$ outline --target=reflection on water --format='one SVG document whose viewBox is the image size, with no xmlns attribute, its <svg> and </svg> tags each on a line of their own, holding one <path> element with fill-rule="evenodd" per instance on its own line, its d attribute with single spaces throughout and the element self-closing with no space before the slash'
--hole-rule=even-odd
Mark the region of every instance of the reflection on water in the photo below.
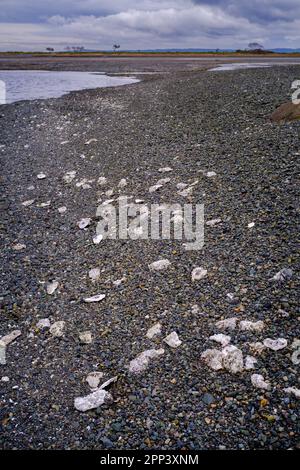
<svg viewBox="0 0 300 470">
<path fill-rule="evenodd" d="M 258 68 L 264 68 L 269 67 L 274 64 L 268 63 L 235 63 L 231 64 L 223 64 L 209 70 L 210 71 L 218 71 L 237 70 L 241 69 Z"/>
<path fill-rule="evenodd" d="M 71 91 L 95 88 L 110 87 L 136 83 L 140 80 L 132 77 L 109 76 L 100 73 L 80 72 L 63 72 L 41 71 L 0 71 L 0 83 L 5 84 L 6 92 L 5 100 L 2 92 L 0 95 L 0 104 L 13 102 L 23 100 L 27 100 L 53 98 L 59 97 Z"/>
</svg>

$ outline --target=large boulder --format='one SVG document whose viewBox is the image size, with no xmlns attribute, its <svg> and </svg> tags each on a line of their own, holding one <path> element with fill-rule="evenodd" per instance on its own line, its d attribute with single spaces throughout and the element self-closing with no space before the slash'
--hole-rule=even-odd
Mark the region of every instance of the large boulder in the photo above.
<svg viewBox="0 0 300 470">
<path fill-rule="evenodd" d="M 282 122 L 295 120 L 300 119 L 300 104 L 295 104 L 291 101 L 288 102 L 283 104 L 278 107 L 272 114 L 270 118 L 272 122 Z"/>
</svg>

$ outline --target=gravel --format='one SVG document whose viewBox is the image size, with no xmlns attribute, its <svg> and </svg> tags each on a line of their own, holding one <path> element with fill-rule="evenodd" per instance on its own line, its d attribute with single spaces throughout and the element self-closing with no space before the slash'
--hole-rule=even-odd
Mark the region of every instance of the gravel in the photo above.
<svg viewBox="0 0 300 470">
<path fill-rule="evenodd" d="M 6 364 L 1 365 L 1 449 L 254 449 L 298 448 L 299 444 L 297 399 L 299 386 L 291 345 L 299 335 L 299 264 L 297 218 L 299 214 L 297 171 L 299 156 L 299 122 L 278 125 L 269 121 L 271 112 L 289 97 L 291 82 L 300 76 L 300 66 L 288 66 L 214 73 L 185 67 L 160 65 L 166 73 L 147 76 L 138 84 L 115 88 L 75 92 L 61 98 L 17 103 L 0 107 L 1 209 L 1 274 L 0 283 L 1 322 L 0 338 L 18 329 L 23 334 L 6 349 Z M 223 221 L 205 226 L 205 243 L 203 249 L 186 251 L 179 240 L 98 240 L 95 245 L 97 201 L 106 199 L 105 191 L 114 189 L 114 198 L 124 195 L 154 203 L 205 203 L 205 221 Z M 211 346 L 210 336 L 221 333 L 216 324 L 229 318 L 236 318 L 230 328 L 231 350 L 240 362 L 233 370 L 211 370 L 200 356 Z M 78 403 L 81 410 L 100 405 L 89 411 L 78 411 L 74 406 L 75 397 L 88 397 L 91 391 L 85 378 L 92 372 L 103 372 L 103 381 L 117 375 L 118 380 L 110 384 L 107 392 L 97 393 L 89 403 Z M 163 336 L 147 337 L 147 330 L 159 322 L 165 335 L 175 330 L 182 342 L 180 348 L 163 348 Z M 145 361 L 147 367 L 140 374 L 130 373 L 128 365 L 144 351 L 152 351 Z M 262 347 L 265 338 L 285 339 L 288 346 L 276 351 Z M 162 168 L 172 168 L 169 182 L 149 194 L 149 188 L 158 183 Z M 251 353 L 256 356 L 255 373 L 242 367 L 241 360 Z M 193 282 L 191 275 L 196 266 L 203 266 L 208 274 L 199 282 Z M 264 328 L 239 330 L 239 321 L 263 322 Z M 148 266 L 159 260 L 168 260 L 168 269 L 153 272 Z M 93 339 L 92 344 L 80 344 L 79 333 L 89 331 Z M 193 189 L 185 197 L 176 193 L 179 182 Z M 44 286 L 54 278 L 59 287 L 49 296 Z M 36 328 L 38 320 L 48 318 L 52 328 Z M 76 224 L 83 218 L 90 218 L 90 224 L 80 230 Z M 100 276 L 90 278 L 89 271 L 99 268 Z M 256 354 L 249 345 L 256 343 L 262 346 Z M 36 202 L 26 207 L 21 203 L 32 199 Z M 122 71 L 132 65 L 123 61 Z M 62 207 L 69 209 L 62 214 L 57 210 Z"/>
</svg>

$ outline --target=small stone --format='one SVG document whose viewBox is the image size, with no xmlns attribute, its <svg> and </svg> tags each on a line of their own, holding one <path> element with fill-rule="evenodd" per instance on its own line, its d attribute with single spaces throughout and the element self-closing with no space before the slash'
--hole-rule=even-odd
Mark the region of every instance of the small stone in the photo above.
<svg viewBox="0 0 300 470">
<path fill-rule="evenodd" d="M 253 228 L 255 225 L 255 223 L 253 222 L 249 223 L 248 224 L 248 228 Z"/>
<path fill-rule="evenodd" d="M 90 331 L 79 332 L 79 339 L 82 344 L 91 344 L 92 342 L 92 335 Z"/>
<path fill-rule="evenodd" d="M 284 268 L 275 274 L 271 280 L 277 282 L 284 282 L 290 280 L 293 276 L 293 270 L 288 268 Z"/>
<path fill-rule="evenodd" d="M 89 303 L 98 302 L 103 300 L 106 296 L 105 294 L 100 294 L 87 298 L 84 299 L 84 302 Z"/>
<path fill-rule="evenodd" d="M 61 214 L 65 213 L 67 211 L 67 207 L 63 206 L 58 208 L 58 212 Z"/>
<path fill-rule="evenodd" d="M 93 237 L 93 243 L 96 245 L 100 244 L 100 243 L 103 239 L 103 235 L 101 234 L 99 234 Z"/>
<path fill-rule="evenodd" d="M 209 226 L 214 226 L 222 222 L 223 221 L 219 218 L 215 218 L 217 219 L 213 219 L 206 222 L 206 225 Z"/>
<path fill-rule="evenodd" d="M 209 178 L 216 176 L 216 172 L 212 171 L 210 171 L 206 173 L 206 176 Z"/>
<path fill-rule="evenodd" d="M 287 340 L 283 338 L 273 339 L 268 338 L 263 341 L 264 346 L 274 351 L 277 351 L 282 349 L 286 347 L 287 345 Z"/>
<path fill-rule="evenodd" d="M 168 335 L 163 341 L 170 346 L 170 347 L 175 348 L 179 347 L 182 343 L 182 342 L 179 338 L 176 332 L 174 331 Z"/>
<path fill-rule="evenodd" d="M 51 327 L 50 328 L 50 332 L 53 337 L 62 337 L 64 333 L 63 332 L 65 326 L 65 322 L 63 321 L 58 321 L 54 323 L 53 323 Z"/>
<path fill-rule="evenodd" d="M 123 180 L 122 178 L 118 184 L 118 187 L 121 188 L 123 188 L 127 186 L 127 182 L 125 178 L 123 178 Z"/>
<path fill-rule="evenodd" d="M 257 359 L 255 357 L 247 355 L 245 361 L 245 369 L 248 370 L 255 369 L 255 364 L 257 363 Z"/>
<path fill-rule="evenodd" d="M 171 172 L 172 170 L 172 168 L 168 167 L 162 167 L 164 168 L 159 168 L 159 169 L 158 171 L 162 173 Z"/>
<path fill-rule="evenodd" d="M 284 391 L 289 394 L 293 394 L 297 399 L 300 399 L 300 389 L 298 389 L 295 387 L 287 387 L 289 388 L 285 388 Z"/>
<path fill-rule="evenodd" d="M 20 251 L 26 248 L 26 245 L 24 244 L 18 243 L 12 246 L 12 248 L 16 251 Z"/>
<path fill-rule="evenodd" d="M 255 342 L 253 343 L 249 343 L 249 346 L 253 353 L 255 353 L 259 355 L 266 349 L 263 343 L 259 342 Z"/>
<path fill-rule="evenodd" d="M 98 180 L 98 185 L 102 186 L 106 184 L 107 182 L 107 178 L 105 177 L 99 177 Z"/>
<path fill-rule="evenodd" d="M 92 409 L 97 408 L 107 402 L 112 401 L 112 397 L 110 393 L 104 390 L 100 389 L 84 397 L 79 397 L 75 398 L 74 403 L 75 408 L 79 411 L 80 411 L 84 412 Z"/>
<path fill-rule="evenodd" d="M 76 171 L 69 171 L 63 176 L 63 180 L 68 184 L 72 182 L 76 175 Z"/>
<path fill-rule="evenodd" d="M 29 200 L 22 202 L 22 205 L 25 207 L 27 207 L 33 204 L 34 203 L 34 199 L 30 199 L 32 200 Z"/>
<path fill-rule="evenodd" d="M 216 349 L 208 349 L 202 353 L 201 357 L 208 366 L 212 369 L 217 371 L 223 369 L 223 359 L 222 352 Z"/>
<path fill-rule="evenodd" d="M 203 267 L 197 267 L 193 269 L 192 274 L 192 282 L 202 280 L 207 274 L 207 270 L 202 268 Z"/>
<path fill-rule="evenodd" d="M 215 401 L 215 399 L 213 395 L 209 393 L 205 393 L 202 398 L 202 400 L 205 404 L 210 405 L 214 403 Z"/>
<path fill-rule="evenodd" d="M 158 322 L 150 328 L 148 330 L 146 334 L 146 335 L 148 339 L 152 339 L 157 336 L 161 334 L 162 325 Z"/>
<path fill-rule="evenodd" d="M 161 271 L 165 270 L 170 267 L 171 264 L 169 260 L 165 259 L 161 259 L 161 260 L 156 261 L 152 263 L 149 265 L 149 269 L 152 271 Z"/>
<path fill-rule="evenodd" d="M 223 364 L 224 368 L 231 372 L 235 374 L 243 371 L 244 364 L 243 361 L 243 356 L 242 351 L 235 346 L 233 345 L 227 345 L 222 351 Z"/>
<path fill-rule="evenodd" d="M 37 176 L 37 178 L 41 180 L 46 178 L 46 175 L 43 173 L 39 173 Z"/>
<path fill-rule="evenodd" d="M 251 382 L 254 387 L 266 390 L 270 390 L 271 388 L 271 386 L 269 382 L 265 381 L 263 376 L 259 374 L 255 374 L 251 375 Z"/>
<path fill-rule="evenodd" d="M 221 344 L 223 346 L 221 347 L 226 347 L 230 342 L 231 341 L 231 337 L 223 334 L 216 334 L 214 335 L 209 337 L 210 340 L 215 341 Z"/>
<path fill-rule="evenodd" d="M 9 377 L 5 376 L 4 375 L 1 379 L 1 383 L 2 382 L 6 383 L 10 381 Z"/>
</svg>

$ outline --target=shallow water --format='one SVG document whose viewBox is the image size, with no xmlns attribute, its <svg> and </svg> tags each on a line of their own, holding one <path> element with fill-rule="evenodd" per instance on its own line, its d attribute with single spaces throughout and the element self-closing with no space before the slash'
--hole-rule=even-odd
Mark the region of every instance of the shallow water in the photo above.
<svg viewBox="0 0 300 470">
<path fill-rule="evenodd" d="M 139 80 L 133 77 L 108 76 L 102 73 L 80 72 L 29 71 L 0 71 L 0 104 L 10 103 L 23 100 L 28 100 L 52 98 L 56 98 L 72 91 L 87 89 L 109 87 L 137 83 Z M 5 84 L 5 91 L 4 88 L 3 81 Z"/>
<path fill-rule="evenodd" d="M 276 64 L 266 63 L 234 63 L 232 64 L 223 64 L 209 70 L 210 71 L 223 71 L 236 70 L 254 68 L 266 68 Z"/>
</svg>

